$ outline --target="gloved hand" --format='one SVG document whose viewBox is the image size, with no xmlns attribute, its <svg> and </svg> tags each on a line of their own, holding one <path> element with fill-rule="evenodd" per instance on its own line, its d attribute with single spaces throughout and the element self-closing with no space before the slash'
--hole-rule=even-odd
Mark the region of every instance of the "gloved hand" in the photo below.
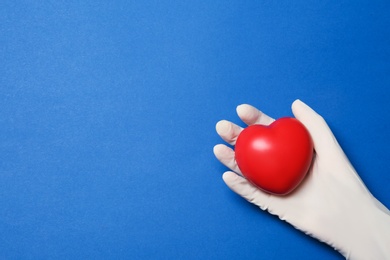
<svg viewBox="0 0 390 260">
<path fill-rule="evenodd" d="M 250 202 L 288 222 L 296 228 L 313 237 L 332 246 L 348 259 L 390 259 L 390 211 L 372 195 L 361 180 L 336 140 L 324 119 L 300 100 L 296 100 L 292 105 L 292 110 L 295 117 L 303 123 L 311 134 L 314 144 L 315 153 L 311 168 L 304 180 L 296 190 L 286 196 L 271 195 L 260 190 L 253 185 L 242 176 L 234 158 L 234 151 L 226 145 L 219 144 L 214 147 L 214 154 L 223 164 L 232 170 L 223 174 L 223 180 L 232 190 Z M 241 105 L 236 108 L 239 116 L 247 125 L 256 124 L 268 125 L 275 120 L 249 105 Z M 229 144 L 234 145 L 237 137 L 243 128 L 225 120 L 221 120 L 216 126 L 217 133 Z"/>
</svg>

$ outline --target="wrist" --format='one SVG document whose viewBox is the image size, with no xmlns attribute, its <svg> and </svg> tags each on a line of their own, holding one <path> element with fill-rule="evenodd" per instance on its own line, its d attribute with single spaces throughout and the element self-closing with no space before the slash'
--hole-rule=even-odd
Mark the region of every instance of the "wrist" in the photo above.
<svg viewBox="0 0 390 260">
<path fill-rule="evenodd" d="M 350 216 L 345 242 L 346 246 L 343 251 L 344 256 L 348 259 L 390 259 L 390 216 L 377 207 L 376 205 L 371 204 L 368 206 L 362 207 L 352 216 Z"/>
</svg>

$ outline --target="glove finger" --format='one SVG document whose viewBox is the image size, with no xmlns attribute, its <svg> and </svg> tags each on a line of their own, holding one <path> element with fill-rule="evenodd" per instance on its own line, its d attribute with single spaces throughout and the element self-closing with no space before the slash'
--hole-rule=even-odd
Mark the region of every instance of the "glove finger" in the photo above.
<svg viewBox="0 0 390 260">
<path fill-rule="evenodd" d="M 223 173 L 223 179 L 227 186 L 233 191 L 244 198 L 248 201 L 258 206 L 263 210 L 267 210 L 269 205 L 268 205 L 271 195 L 262 191 L 249 182 L 248 180 L 238 175 L 233 172 L 228 172 Z"/>
<path fill-rule="evenodd" d="M 232 145 L 235 145 L 237 137 L 243 129 L 241 127 L 226 120 L 220 120 L 216 125 L 216 130 L 217 132 L 223 140 Z"/>
<path fill-rule="evenodd" d="M 241 175 L 243 175 L 242 174 L 236 163 L 235 158 L 235 154 L 233 150 L 225 145 L 221 144 L 215 145 L 213 151 L 217 159 L 224 165 L 233 171 Z"/>
<path fill-rule="evenodd" d="M 337 144 L 337 142 L 332 132 L 326 122 L 322 117 L 306 104 L 299 100 L 295 100 L 292 105 L 292 111 L 296 118 L 302 123 L 303 123 L 309 132 L 313 140 L 315 150 L 319 154 L 323 153 L 329 149 L 330 145 Z"/>
<path fill-rule="evenodd" d="M 247 104 L 243 104 L 238 106 L 237 106 L 236 110 L 238 115 L 241 119 L 244 122 L 248 125 L 257 124 L 267 125 L 271 124 L 275 120 L 252 106 Z"/>
</svg>

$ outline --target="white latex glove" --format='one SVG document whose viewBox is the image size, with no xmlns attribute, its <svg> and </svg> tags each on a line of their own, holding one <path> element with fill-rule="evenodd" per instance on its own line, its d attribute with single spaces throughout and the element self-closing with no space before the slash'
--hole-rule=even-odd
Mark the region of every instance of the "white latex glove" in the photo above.
<svg viewBox="0 0 390 260">
<path fill-rule="evenodd" d="M 300 100 L 296 100 L 291 107 L 296 118 L 304 124 L 310 133 L 314 142 L 315 156 L 310 169 L 306 177 L 296 190 L 286 196 L 271 195 L 260 190 L 242 177 L 234 158 L 234 151 L 226 145 L 219 144 L 214 147 L 214 154 L 222 163 L 232 170 L 224 173 L 223 178 L 227 186 L 250 202 L 288 222 L 296 228 L 313 237 L 332 246 L 348 259 L 367 259 L 371 260 L 384 259 L 390 259 L 390 213 L 388 209 L 373 197 L 356 172 L 336 140 L 324 119 Z M 241 105 L 236 108 L 239 116 L 247 125 L 256 124 L 268 125 L 275 120 L 249 105 Z M 237 137 L 243 128 L 225 120 L 221 120 L 216 126 L 217 133 L 229 144 L 234 145 Z"/>
</svg>

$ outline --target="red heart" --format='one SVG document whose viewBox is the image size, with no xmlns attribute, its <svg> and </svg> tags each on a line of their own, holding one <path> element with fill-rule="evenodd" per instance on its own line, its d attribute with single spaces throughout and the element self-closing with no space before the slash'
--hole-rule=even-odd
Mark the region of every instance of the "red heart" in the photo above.
<svg viewBox="0 0 390 260">
<path fill-rule="evenodd" d="M 284 195 L 295 189 L 304 178 L 311 164 L 313 153 L 313 143 L 309 133 L 302 123 L 294 118 L 285 117 L 277 120 L 268 126 L 260 125 L 253 125 L 249 126 L 242 131 L 237 139 L 235 147 L 235 158 L 238 166 L 243 174 L 248 180 L 259 188 L 267 192 L 280 195 Z"/>
</svg>

